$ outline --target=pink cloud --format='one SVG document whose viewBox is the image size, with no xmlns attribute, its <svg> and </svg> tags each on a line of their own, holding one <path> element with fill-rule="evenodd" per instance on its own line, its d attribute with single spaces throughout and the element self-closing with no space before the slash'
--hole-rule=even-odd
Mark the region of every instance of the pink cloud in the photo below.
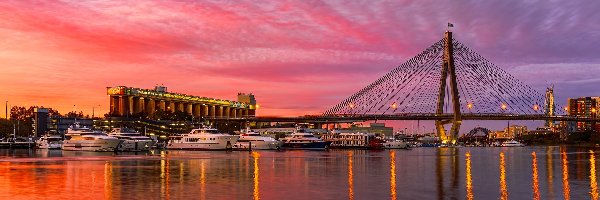
<svg viewBox="0 0 600 200">
<path fill-rule="evenodd" d="M 91 106 L 100 105 L 100 113 L 106 112 L 108 108 L 105 86 L 121 85 L 150 88 L 157 84 L 165 84 L 175 91 L 197 95 L 229 99 L 235 99 L 236 92 L 254 92 L 262 106 L 260 115 L 299 115 L 320 113 L 368 84 L 441 38 L 447 21 L 452 21 L 456 25 L 454 37 L 499 65 L 518 66 L 549 63 L 598 63 L 598 47 L 594 45 L 600 40 L 600 17 L 591 5 L 582 6 L 580 2 L 540 3 L 533 7 L 527 3 L 481 2 L 420 2 L 375 1 L 371 2 L 347 1 L 321 1 L 225 2 L 219 1 L 171 2 L 109 1 L 41 2 L 3 1 L 0 5 L 0 58 L 2 72 L 0 76 L 0 96 L 7 98 L 13 104 L 43 105 L 57 108 L 64 112 L 70 111 L 75 103 L 80 110 L 91 112 Z"/>
</svg>

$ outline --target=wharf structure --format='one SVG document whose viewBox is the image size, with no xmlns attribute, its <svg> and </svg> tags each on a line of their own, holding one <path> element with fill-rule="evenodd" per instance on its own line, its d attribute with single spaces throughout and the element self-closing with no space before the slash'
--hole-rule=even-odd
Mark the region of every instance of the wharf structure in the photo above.
<svg viewBox="0 0 600 200">
<path fill-rule="evenodd" d="M 127 116 L 141 113 L 152 114 L 158 110 L 174 112 L 178 111 L 187 113 L 198 118 L 230 119 L 251 117 L 255 117 L 257 104 L 253 94 L 238 93 L 238 101 L 225 100 L 168 92 L 167 87 L 161 86 L 157 86 L 153 89 L 145 89 L 123 86 L 116 86 L 114 87 L 107 87 L 107 95 L 109 95 L 111 116 Z"/>
</svg>

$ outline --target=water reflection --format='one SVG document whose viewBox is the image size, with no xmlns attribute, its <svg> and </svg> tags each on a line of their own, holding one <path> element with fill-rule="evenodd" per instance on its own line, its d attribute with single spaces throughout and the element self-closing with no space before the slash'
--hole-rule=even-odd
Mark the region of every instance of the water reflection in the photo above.
<svg viewBox="0 0 600 200">
<path fill-rule="evenodd" d="M 288 200 L 303 199 L 473 199 L 493 199 L 497 198 L 508 199 L 508 187 L 513 199 L 541 198 L 546 199 L 599 199 L 594 153 L 582 149 L 557 147 L 548 151 L 545 147 L 509 148 L 465 148 L 460 149 L 444 148 L 417 148 L 410 151 L 366 151 L 352 150 L 277 152 L 262 151 L 250 152 L 159 152 L 149 156 L 131 155 L 108 156 L 102 155 L 93 156 L 88 155 L 52 158 L 0 158 L 0 199 L 123 199 L 284 199 Z M 584 165 L 584 180 L 576 179 L 577 162 Z M 553 196 L 549 186 L 543 184 L 555 183 Z M 536 153 L 543 153 L 538 161 Z M 583 155 L 581 160 L 575 159 L 579 154 Z M 549 155 L 552 151 L 557 152 L 557 156 Z M 293 195 L 295 191 L 301 191 L 299 195 Z M 458 181 L 458 187 L 453 186 Z"/>
<path fill-rule="evenodd" d="M 348 153 L 348 195 L 350 200 L 352 200 L 354 199 L 353 182 L 353 161 L 353 153 L 354 152 L 350 151 Z"/>
<path fill-rule="evenodd" d="M 466 199 L 469 200 L 473 200 L 472 184 L 471 165 L 471 156 L 470 152 L 467 152 L 465 155 L 466 165 L 465 163 L 466 177 L 466 193 L 467 191 Z"/>
<path fill-rule="evenodd" d="M 597 186 L 595 162 L 595 156 L 593 151 L 591 149 L 590 152 L 590 156 L 589 160 L 590 164 L 590 177 L 589 175 L 590 181 L 590 193 L 591 199 L 596 200 L 598 200 L 598 196 L 599 196 L 597 189 L 598 190 Z"/>
<path fill-rule="evenodd" d="M 392 200 L 396 200 L 397 196 L 396 195 L 396 174 L 395 165 L 396 167 L 395 158 L 395 151 L 390 151 L 390 195 Z"/>
<path fill-rule="evenodd" d="M 436 165 L 436 172 L 438 195 L 438 199 L 446 199 L 449 197 L 454 198 L 452 199 L 458 198 L 459 180 L 459 159 L 458 161 L 459 152 L 458 154 L 459 148 L 437 148 Z M 447 184 L 448 184 L 446 178 L 449 177 L 449 182 L 450 186 L 446 188 Z"/>
<path fill-rule="evenodd" d="M 200 199 L 206 199 L 206 191 L 205 187 L 206 183 L 205 166 L 205 164 L 204 160 L 201 160 L 200 171 Z"/>
<path fill-rule="evenodd" d="M 535 200 L 539 200 L 540 198 L 539 186 L 538 177 L 537 157 L 537 156 L 535 152 L 533 152 L 531 153 L 532 159 L 532 180 L 533 198 Z"/>
<path fill-rule="evenodd" d="M 112 165 L 113 164 L 108 161 L 105 162 L 104 173 L 104 199 L 112 199 L 112 193 L 113 195 L 112 186 L 113 188 L 112 183 L 113 183 L 112 176 L 113 172 Z"/>
<path fill-rule="evenodd" d="M 506 184 L 506 178 L 505 161 L 505 157 L 503 152 L 500 152 L 499 156 L 500 156 L 499 160 L 500 176 L 500 192 L 501 194 L 500 199 L 503 200 L 507 200 L 508 198 L 508 194 Z"/>
<path fill-rule="evenodd" d="M 160 154 L 161 159 L 160 162 L 160 166 L 161 174 L 160 172 L 161 184 L 161 194 L 165 199 L 169 199 L 170 195 L 169 194 L 169 162 L 168 155 L 165 151 L 161 151 Z"/>
<path fill-rule="evenodd" d="M 553 185 L 554 187 L 553 180 L 554 171 L 553 168 L 554 165 L 553 160 L 553 148 L 555 147 L 547 147 L 546 154 L 546 176 L 549 196 L 554 196 L 554 190 Z"/>
<path fill-rule="evenodd" d="M 570 189 L 568 177 L 568 163 L 567 158 L 566 149 L 562 149 L 561 151 L 562 167 L 562 174 L 563 192 L 563 196 L 565 200 L 569 200 L 570 198 Z"/>
<path fill-rule="evenodd" d="M 254 200 L 258 200 L 260 199 L 259 182 L 259 167 L 258 163 L 260 155 L 258 152 L 252 152 L 252 156 L 254 160 L 253 165 L 254 163 L 254 168 L 253 181 L 254 185 L 253 190 L 253 194 Z"/>
</svg>

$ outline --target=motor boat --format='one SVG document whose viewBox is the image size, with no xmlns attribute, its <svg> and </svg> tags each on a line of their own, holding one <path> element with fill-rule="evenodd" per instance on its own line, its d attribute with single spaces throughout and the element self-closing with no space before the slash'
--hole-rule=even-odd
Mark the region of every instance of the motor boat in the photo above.
<svg viewBox="0 0 600 200">
<path fill-rule="evenodd" d="M 383 144 L 383 148 L 388 149 L 408 149 L 410 148 L 407 142 L 396 140 L 394 141 L 388 141 L 384 143 Z"/>
<path fill-rule="evenodd" d="M 169 140 L 166 149 L 183 150 L 227 150 L 232 149 L 234 144 L 239 140 L 240 136 L 238 135 L 232 135 L 221 133 L 216 129 L 208 127 L 209 128 L 204 128 L 192 129 L 189 133 L 169 137 Z"/>
<path fill-rule="evenodd" d="M 514 140 L 509 140 L 511 141 L 506 141 L 501 143 L 500 146 L 503 147 L 524 147 L 525 145 L 519 142 Z"/>
<path fill-rule="evenodd" d="M 145 136 L 134 130 L 126 128 L 113 128 L 111 132 L 108 135 L 119 139 L 124 141 L 118 146 L 118 151 L 146 151 L 150 149 L 156 142 L 149 137 Z"/>
<path fill-rule="evenodd" d="M 332 142 L 333 141 L 324 141 L 319 138 L 315 137 L 313 134 L 305 132 L 302 131 L 297 129 L 297 130 L 293 132 L 290 136 L 280 139 L 284 142 L 283 147 L 287 149 L 327 149 Z"/>
<path fill-rule="evenodd" d="M 238 150 L 250 150 L 254 149 L 261 150 L 280 150 L 283 145 L 283 141 L 278 141 L 271 137 L 263 136 L 259 133 L 253 132 L 247 127 L 246 131 L 241 133 L 238 141 L 234 144 L 233 149 Z"/>
<path fill-rule="evenodd" d="M 63 144 L 63 137 L 60 135 L 52 134 L 54 135 L 46 134 L 39 138 L 36 142 L 36 147 L 42 149 L 61 149 Z"/>
<path fill-rule="evenodd" d="M 66 138 L 63 142 L 63 150 L 78 151 L 115 151 L 122 142 L 123 141 L 115 137 L 109 136 L 104 132 L 100 131 L 93 130 L 87 127 L 79 125 L 79 122 L 76 122 L 68 128 L 64 138 Z"/>
</svg>

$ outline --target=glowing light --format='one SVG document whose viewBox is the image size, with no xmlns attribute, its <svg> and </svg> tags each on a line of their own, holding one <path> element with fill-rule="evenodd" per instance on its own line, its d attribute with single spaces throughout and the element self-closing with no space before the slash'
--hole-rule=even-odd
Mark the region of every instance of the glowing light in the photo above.
<svg viewBox="0 0 600 200">
<path fill-rule="evenodd" d="M 539 200 L 540 198 L 539 188 L 538 173 L 537 161 L 537 157 L 535 152 L 533 152 L 531 153 L 532 157 L 532 183 L 533 183 L 532 187 L 533 191 L 533 199 L 535 200 Z"/>
<path fill-rule="evenodd" d="M 562 164 L 562 172 L 563 190 L 563 195 L 565 200 L 569 200 L 570 198 L 570 190 L 568 178 L 568 165 L 567 156 L 565 151 L 563 151 L 561 152 Z"/>
<path fill-rule="evenodd" d="M 589 175 L 590 181 L 590 193 L 591 199 L 596 200 L 598 200 L 599 196 L 597 182 L 596 178 L 595 159 L 594 151 L 590 150 L 590 156 L 589 160 L 590 164 L 590 177 Z"/>
<path fill-rule="evenodd" d="M 568 111 L 568 107 L 565 107 L 564 110 L 567 111 Z"/>
<path fill-rule="evenodd" d="M 506 178 L 505 161 L 505 157 L 503 152 L 501 152 L 500 155 L 499 165 L 500 171 L 500 192 L 501 194 L 500 199 L 502 200 L 506 200 L 508 199 L 508 195 L 506 183 Z"/>
<path fill-rule="evenodd" d="M 395 163 L 395 151 L 390 151 L 390 190 L 391 200 L 396 200 L 396 182 Z"/>
<path fill-rule="evenodd" d="M 254 183 L 253 194 L 254 200 L 258 200 L 260 199 L 259 182 L 259 167 L 258 163 L 260 155 L 258 152 L 252 152 L 252 156 L 254 159 L 254 163 L 253 161 L 254 167 L 254 177 L 253 179 Z"/>
<path fill-rule="evenodd" d="M 468 109 L 472 109 L 473 105 L 472 103 L 468 103 L 467 106 Z"/>
<path fill-rule="evenodd" d="M 539 111 L 539 106 L 538 105 L 534 105 L 533 108 L 533 109 L 537 111 L 538 109 Z"/>
<path fill-rule="evenodd" d="M 553 165 L 554 167 L 553 159 L 553 155 L 552 153 L 553 149 L 552 147 L 548 147 L 547 149 L 546 156 L 546 170 L 548 185 L 547 183 L 548 189 L 548 191 L 550 191 L 552 195 L 554 193 L 553 182 L 553 172 L 554 174 Z"/>
<path fill-rule="evenodd" d="M 348 195 L 350 200 L 353 200 L 354 198 L 353 185 L 353 153 L 354 152 L 350 151 L 348 153 Z"/>
<path fill-rule="evenodd" d="M 464 155 L 466 156 L 465 161 L 466 159 L 466 190 L 467 194 L 466 199 L 469 200 L 473 200 L 472 184 L 471 165 L 471 156 L 470 152 L 468 152 Z"/>
<path fill-rule="evenodd" d="M 205 165 L 204 160 L 201 160 L 200 178 L 200 199 L 206 199 L 205 196 L 205 186 L 206 180 L 205 169 Z"/>
<path fill-rule="evenodd" d="M 349 103 L 349 106 L 351 109 L 355 107 L 355 105 L 351 103 L 350 105 Z"/>
<path fill-rule="evenodd" d="M 505 109 L 506 111 L 507 105 L 503 103 L 501 106 L 501 107 L 504 111 Z"/>
<path fill-rule="evenodd" d="M 112 182 L 112 172 L 113 174 L 112 167 L 112 163 L 106 161 L 105 165 L 104 176 L 105 176 L 104 181 L 104 191 L 105 199 L 112 199 L 112 187 L 113 189 Z"/>
<path fill-rule="evenodd" d="M 398 108 L 397 107 L 397 104 L 395 103 L 394 103 L 390 106 L 394 109 Z"/>
</svg>

